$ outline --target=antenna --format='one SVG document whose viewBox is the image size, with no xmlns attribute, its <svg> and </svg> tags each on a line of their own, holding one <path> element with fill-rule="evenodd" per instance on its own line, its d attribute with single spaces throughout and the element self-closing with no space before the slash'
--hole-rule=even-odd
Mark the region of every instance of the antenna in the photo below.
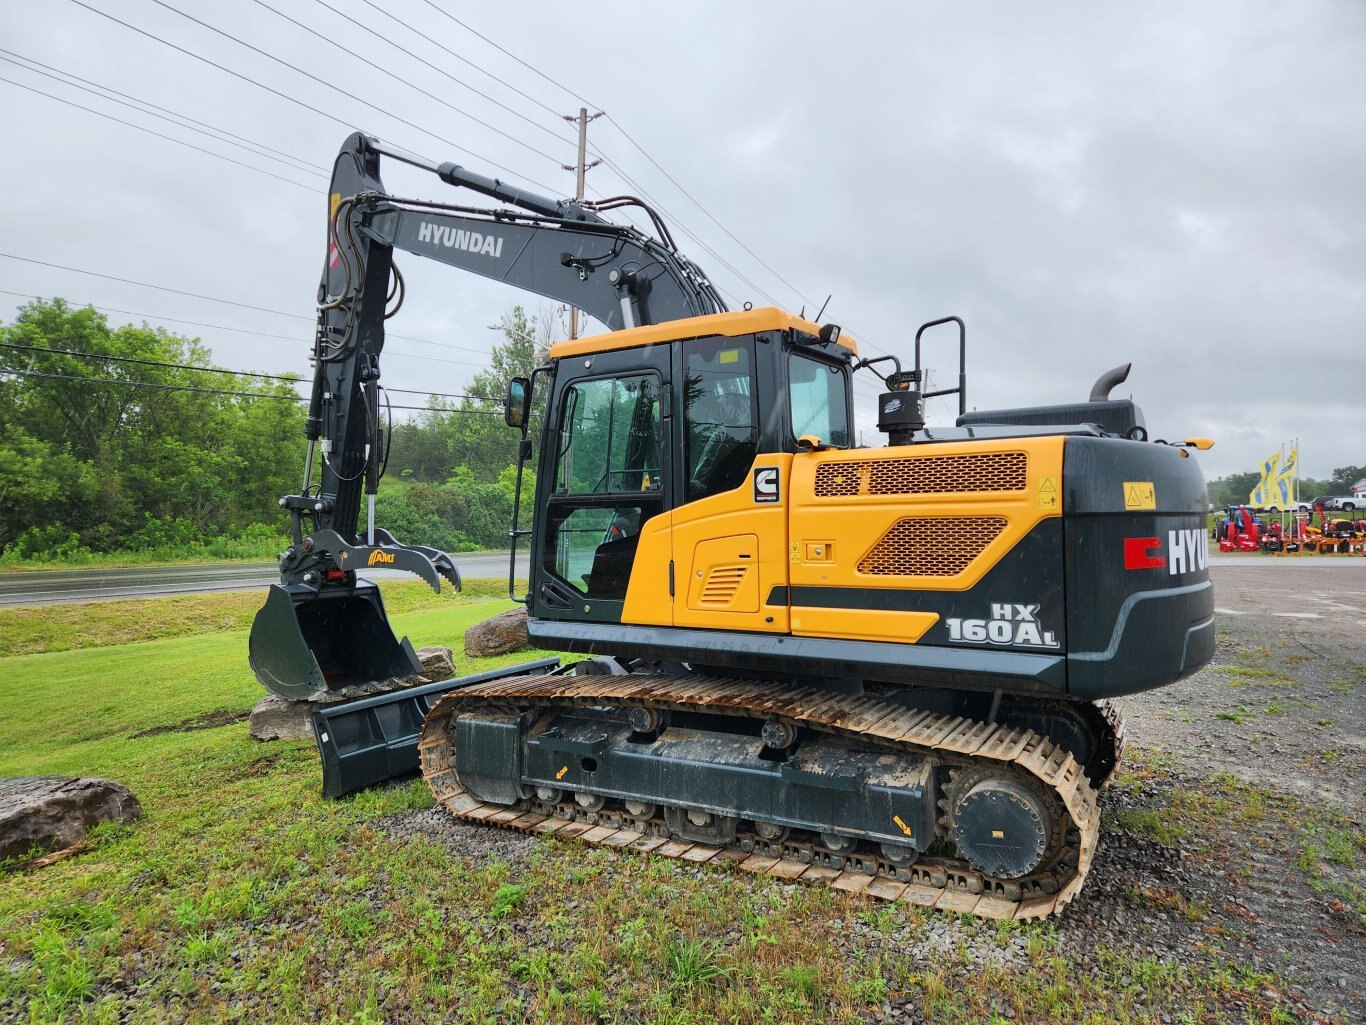
<svg viewBox="0 0 1366 1025">
<path fill-rule="evenodd" d="M 824 311 L 834 294 L 830 293 L 813 320 L 813 322 L 818 323 L 819 322 Z"/>
</svg>

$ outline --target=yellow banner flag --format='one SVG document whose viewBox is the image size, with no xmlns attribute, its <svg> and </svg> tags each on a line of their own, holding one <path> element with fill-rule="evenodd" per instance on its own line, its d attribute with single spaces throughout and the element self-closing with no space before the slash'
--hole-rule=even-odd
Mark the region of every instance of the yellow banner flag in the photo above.
<svg viewBox="0 0 1366 1025">
<path fill-rule="evenodd" d="M 1289 453 L 1276 475 L 1274 483 L 1274 500 L 1280 509 L 1292 508 L 1296 500 L 1295 487 L 1297 472 L 1297 443 L 1291 445 Z"/>
<path fill-rule="evenodd" d="M 1249 496 L 1248 504 L 1254 507 L 1264 507 L 1274 503 L 1276 469 L 1281 459 L 1281 452 L 1277 451 L 1264 460 L 1261 469 L 1261 478 L 1259 483 Z"/>
</svg>

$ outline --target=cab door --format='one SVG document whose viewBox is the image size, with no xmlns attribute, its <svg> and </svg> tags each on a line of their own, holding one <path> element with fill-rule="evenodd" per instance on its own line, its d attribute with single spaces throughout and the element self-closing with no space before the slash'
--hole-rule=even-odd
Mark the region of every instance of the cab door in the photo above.
<svg viewBox="0 0 1366 1025">
<path fill-rule="evenodd" d="M 557 369 L 549 414 L 554 426 L 539 471 L 551 475 L 549 488 L 538 488 L 545 505 L 536 511 L 537 548 L 533 567 L 533 614 L 542 618 L 620 623 L 629 585 L 640 575 L 667 581 L 668 561 L 643 557 L 640 542 L 643 534 L 665 527 L 672 490 L 669 346 L 651 346 L 562 359 Z"/>
</svg>

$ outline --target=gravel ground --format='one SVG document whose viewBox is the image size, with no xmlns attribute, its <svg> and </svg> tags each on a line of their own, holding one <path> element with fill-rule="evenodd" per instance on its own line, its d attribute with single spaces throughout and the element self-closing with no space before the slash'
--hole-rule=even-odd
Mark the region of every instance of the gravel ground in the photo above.
<svg viewBox="0 0 1366 1025">
<path fill-rule="evenodd" d="M 1103 836 L 1091 874 L 1078 899 L 1058 918 L 1058 949 L 1084 970 L 1096 970 L 1099 947 L 1197 965 L 1212 964 L 1222 955 L 1289 980 L 1284 989 L 1258 995 L 1283 1005 L 1291 1020 L 1326 1022 L 1366 1021 L 1366 930 L 1357 911 L 1329 893 L 1316 891 L 1296 863 L 1302 852 L 1301 824 L 1326 810 L 1347 818 L 1358 835 L 1366 819 L 1362 788 L 1366 761 L 1366 559 L 1275 560 L 1253 555 L 1242 561 L 1214 558 L 1219 637 L 1214 664 L 1173 687 L 1122 700 L 1142 785 L 1122 781 L 1102 795 Z M 967 948 L 971 964 L 1024 965 L 1024 937 L 1002 936 L 947 915 L 885 933 L 855 919 L 828 922 L 833 935 L 845 936 L 850 959 L 880 946 L 928 963 Z M 1115 824 L 1146 812 L 1161 818 L 1183 795 L 1238 789 L 1219 777 L 1243 781 L 1273 795 L 1265 815 L 1200 818 L 1191 834 L 1167 843 Z M 384 828 L 393 835 L 424 835 L 479 865 L 495 858 L 516 865 L 539 841 L 534 838 L 454 821 L 437 808 L 390 818 Z M 916 1005 L 888 1003 L 874 1021 L 920 1021 Z M 1337 881 L 1366 893 L 1366 874 L 1356 864 L 1336 867 Z M 679 865 L 679 873 L 697 874 L 715 870 Z M 1223 1009 L 1232 1020 L 1242 1020 L 1237 1006 Z"/>
</svg>

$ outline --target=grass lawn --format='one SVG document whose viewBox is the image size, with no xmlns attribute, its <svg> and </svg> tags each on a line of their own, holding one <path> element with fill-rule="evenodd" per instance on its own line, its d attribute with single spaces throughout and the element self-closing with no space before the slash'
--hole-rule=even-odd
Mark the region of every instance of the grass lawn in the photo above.
<svg viewBox="0 0 1366 1025">
<path fill-rule="evenodd" d="M 1265 982 L 1230 965 L 1222 973 L 1119 950 L 1106 951 L 1105 971 L 1084 973 L 1058 946 L 1054 922 L 1018 924 L 956 919 L 723 870 L 545 839 L 528 840 L 525 857 L 472 859 L 418 833 L 389 834 L 390 817 L 432 805 L 421 781 L 324 802 L 315 748 L 308 742 L 257 743 L 243 724 L 136 735 L 221 710 L 246 710 L 263 694 L 246 665 L 246 630 L 231 597 L 213 596 L 0 612 L 0 631 L 13 653 L 0 659 L 0 775 L 93 774 L 126 783 L 143 803 L 141 821 L 98 829 L 88 852 L 49 867 L 0 873 L 0 1020 L 35 1022 L 157 1022 L 644 1021 L 676 1023 L 862 1021 L 907 998 L 931 1022 L 1277 1022 L 1286 1020 L 1251 1003 L 1228 1020 L 1217 1009 Z M 527 652 L 478 662 L 460 656 L 463 629 L 511 603 L 420 595 L 421 584 L 385 587 L 396 630 L 416 644 L 450 644 L 462 672 L 528 659 Z M 934 958 L 905 956 L 899 943 L 939 942 Z M 1016 950 L 1015 960 L 977 959 L 979 947 Z"/>
</svg>

